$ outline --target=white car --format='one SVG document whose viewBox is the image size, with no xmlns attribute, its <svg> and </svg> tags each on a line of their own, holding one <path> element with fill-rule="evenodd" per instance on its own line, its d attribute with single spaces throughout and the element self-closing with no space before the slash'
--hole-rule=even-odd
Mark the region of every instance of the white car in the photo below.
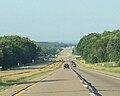
<svg viewBox="0 0 120 96">
<path fill-rule="evenodd" d="M 76 64 L 72 64 L 73 67 L 76 67 Z"/>
</svg>

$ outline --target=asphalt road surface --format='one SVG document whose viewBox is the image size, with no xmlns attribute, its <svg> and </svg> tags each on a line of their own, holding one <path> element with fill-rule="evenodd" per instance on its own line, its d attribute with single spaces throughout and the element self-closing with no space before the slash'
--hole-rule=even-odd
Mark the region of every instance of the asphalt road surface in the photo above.
<svg viewBox="0 0 120 96">
<path fill-rule="evenodd" d="M 82 83 L 80 81 L 75 73 L 70 69 L 64 69 L 63 67 L 59 69 L 55 72 L 55 73 L 42 80 L 41 80 L 33 86 L 32 87 L 27 89 L 28 90 L 22 90 L 24 91 L 19 94 L 15 96 L 90 96 L 88 89 L 84 87 Z"/>
<path fill-rule="evenodd" d="M 103 96 L 120 96 L 120 77 L 119 73 L 117 78 L 117 76 L 113 76 L 109 74 L 109 75 L 104 72 L 104 74 L 102 71 L 102 73 L 99 71 L 94 70 L 90 69 L 87 69 L 81 66 L 80 66 L 76 68 L 73 68 L 83 77 L 97 89 L 99 93 Z"/>
</svg>

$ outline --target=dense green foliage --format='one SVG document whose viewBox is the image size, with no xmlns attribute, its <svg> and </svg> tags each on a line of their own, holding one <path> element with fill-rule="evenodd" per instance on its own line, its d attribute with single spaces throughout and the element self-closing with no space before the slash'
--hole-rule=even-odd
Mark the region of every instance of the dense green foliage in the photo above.
<svg viewBox="0 0 120 96">
<path fill-rule="evenodd" d="M 75 45 L 72 50 L 72 54 L 74 55 L 78 55 L 77 51 L 77 47 Z"/>
<path fill-rule="evenodd" d="M 11 67 L 14 67 L 19 65 L 20 67 L 23 64 L 33 62 L 33 61 L 35 62 L 37 60 L 44 60 L 45 56 L 49 55 L 48 51 L 47 53 L 48 50 L 39 45 L 40 46 L 36 45 L 37 44 L 33 41 L 32 41 L 29 39 L 25 37 L 13 36 L 4 36 L 2 37 L 1 35 L 0 40 L 0 66 L 2 66 L 3 70 L 7 69 Z"/>
<path fill-rule="evenodd" d="M 101 34 L 92 33 L 86 36 L 85 36 L 81 39 L 80 40 L 77 46 L 77 53 L 82 56 L 82 58 L 86 60 L 86 62 L 95 63 L 101 62 L 112 61 L 119 61 L 120 57 L 120 30 L 115 30 L 111 32 L 109 31 L 105 31 Z"/>
</svg>

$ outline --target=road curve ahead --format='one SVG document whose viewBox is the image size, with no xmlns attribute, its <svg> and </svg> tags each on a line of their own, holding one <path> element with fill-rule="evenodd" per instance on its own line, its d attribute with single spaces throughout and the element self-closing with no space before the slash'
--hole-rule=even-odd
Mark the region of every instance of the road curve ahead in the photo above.
<svg viewBox="0 0 120 96">
<path fill-rule="evenodd" d="M 92 84 L 92 87 L 93 85 L 102 96 L 120 96 L 120 77 L 119 73 L 117 77 L 109 75 L 104 72 L 102 72 L 86 68 L 85 68 L 81 66 L 78 67 L 73 69 L 76 71 L 84 78 L 90 83 Z"/>
<path fill-rule="evenodd" d="M 88 89 L 86 89 L 80 81 L 75 73 L 70 69 L 64 69 L 63 67 L 59 69 L 55 72 L 55 73 L 42 80 L 41 80 L 36 84 L 30 88 L 27 88 L 29 89 L 23 91 L 16 95 L 14 96 L 90 96 L 89 93 Z"/>
</svg>

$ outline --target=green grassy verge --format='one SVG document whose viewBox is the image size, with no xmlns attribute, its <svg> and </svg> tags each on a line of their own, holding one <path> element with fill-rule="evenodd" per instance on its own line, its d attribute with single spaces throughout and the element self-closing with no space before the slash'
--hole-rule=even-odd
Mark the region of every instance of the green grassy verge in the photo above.
<svg viewBox="0 0 120 96">
<path fill-rule="evenodd" d="M 0 91 L 2 91 L 12 86 L 15 86 L 21 84 L 22 82 L 26 82 L 30 80 L 41 76 L 46 74 L 47 73 L 55 70 L 61 67 L 62 66 L 62 62 L 57 62 L 50 64 L 42 68 L 38 69 L 34 71 L 28 72 L 30 73 L 18 74 L 10 76 L 8 76 L 0 78 Z"/>
<path fill-rule="evenodd" d="M 114 63 L 114 62 L 99 63 L 97 64 L 98 63 L 94 64 L 87 64 L 89 63 L 85 64 L 81 61 L 77 61 L 80 62 L 78 63 L 87 68 L 89 68 L 97 70 L 105 71 L 115 73 L 120 73 L 120 67 L 114 66 L 110 66 L 115 64 Z"/>
</svg>

